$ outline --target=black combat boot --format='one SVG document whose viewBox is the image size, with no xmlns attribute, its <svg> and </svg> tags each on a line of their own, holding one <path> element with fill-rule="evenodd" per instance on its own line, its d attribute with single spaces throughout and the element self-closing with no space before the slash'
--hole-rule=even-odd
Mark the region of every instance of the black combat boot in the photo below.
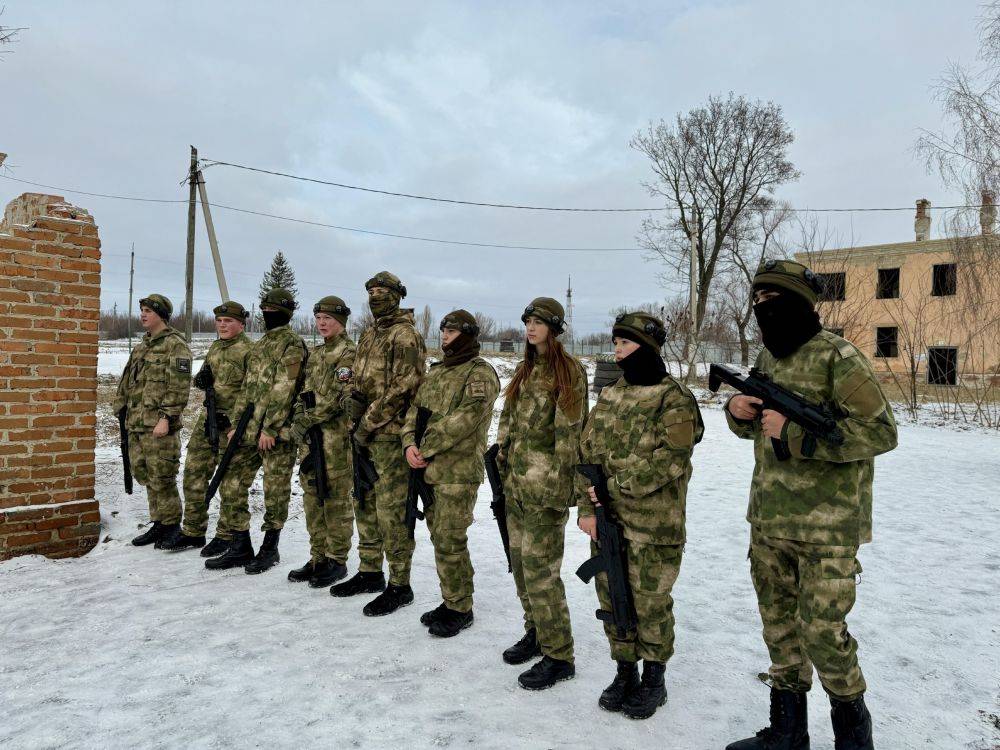
<svg viewBox="0 0 1000 750">
<path fill-rule="evenodd" d="M 201 548 L 205 546 L 206 541 L 204 536 L 190 536 L 179 531 L 169 537 L 157 542 L 156 546 L 161 549 L 174 552 L 188 549 Z"/>
<path fill-rule="evenodd" d="M 220 556 L 207 559 L 204 566 L 208 569 L 220 570 L 244 566 L 255 558 L 250 536 L 250 531 L 233 531 L 233 537 L 224 553 Z"/>
<path fill-rule="evenodd" d="M 164 526 L 158 521 L 154 521 L 152 525 L 142 534 L 134 538 L 131 543 L 135 546 L 144 546 L 156 543 L 162 536 Z"/>
<path fill-rule="evenodd" d="M 160 537 L 155 541 L 154 546 L 155 549 L 163 549 L 163 545 L 171 540 L 175 536 L 180 534 L 180 524 L 162 524 L 160 530 Z"/>
<path fill-rule="evenodd" d="M 835 750 L 873 750 L 872 727 L 871 717 L 864 700 L 861 696 L 852 701 L 844 702 L 830 698 L 831 706 L 831 718 L 833 726 L 835 741 Z"/>
<path fill-rule="evenodd" d="M 460 612 L 446 608 L 444 613 L 429 624 L 429 631 L 430 635 L 438 637 L 445 638 L 456 636 L 460 631 L 470 627 L 473 623 L 474 618 L 471 610 L 467 612 Z"/>
<path fill-rule="evenodd" d="M 522 688 L 529 690 L 541 690 L 550 688 L 560 681 L 572 679 L 575 675 L 575 665 L 571 662 L 554 659 L 546 655 L 528 670 L 519 675 L 518 681 Z"/>
<path fill-rule="evenodd" d="M 386 587 L 386 583 L 384 575 L 381 571 L 369 572 L 360 571 L 348 580 L 332 586 L 330 590 L 331 595 L 337 597 L 347 597 L 365 593 L 375 593 L 383 591 Z"/>
<path fill-rule="evenodd" d="M 410 585 L 401 586 L 390 583 L 382 593 L 363 608 L 363 615 L 371 617 L 388 615 L 400 608 L 412 604 L 414 596 Z"/>
<path fill-rule="evenodd" d="M 280 556 L 278 550 L 281 529 L 268 529 L 265 533 L 264 539 L 254 559 L 246 564 L 245 568 L 246 574 L 259 574 L 271 568 L 280 561 Z"/>
<path fill-rule="evenodd" d="M 540 646 L 537 641 L 536 630 L 533 628 L 526 632 L 524 636 L 516 643 L 512 646 L 504 651 L 502 655 L 503 661 L 508 664 L 515 665 L 522 664 L 537 656 L 541 656 L 541 651 Z"/>
<path fill-rule="evenodd" d="M 207 558 L 214 557 L 222 554 L 228 549 L 231 540 L 221 538 L 216 536 L 201 550 L 200 555 Z"/>
<path fill-rule="evenodd" d="M 309 586 L 313 588 L 322 588 L 330 585 L 346 577 L 347 573 L 346 565 L 329 558 L 325 558 L 314 565 L 312 576 L 308 580 Z"/>
<path fill-rule="evenodd" d="M 441 602 L 437 607 L 422 614 L 420 618 L 420 623 L 428 627 L 435 621 L 445 615 L 445 614 L 448 609 L 445 603 Z"/>
<path fill-rule="evenodd" d="M 624 701 L 621 710 L 626 717 L 633 719 L 646 719 L 651 717 L 657 709 L 666 703 L 667 695 L 664 678 L 665 668 L 665 663 L 646 660 L 643 666 L 643 671 L 639 689 L 632 692 Z"/>
<path fill-rule="evenodd" d="M 726 750 L 809 750 L 810 746 L 808 731 L 807 704 L 807 694 L 771 688 L 770 701 L 770 726 L 761 730 L 753 737 L 734 742 L 727 746 Z"/>
<path fill-rule="evenodd" d="M 616 712 L 621 710 L 626 699 L 639 688 L 640 680 L 638 668 L 636 662 L 619 661 L 615 678 L 601 694 L 599 701 L 600 707 L 608 711 Z"/>
<path fill-rule="evenodd" d="M 304 582 L 309 581 L 313 574 L 314 566 L 312 558 L 301 567 L 290 571 L 289 572 L 287 577 L 289 581 L 296 582 Z"/>
</svg>

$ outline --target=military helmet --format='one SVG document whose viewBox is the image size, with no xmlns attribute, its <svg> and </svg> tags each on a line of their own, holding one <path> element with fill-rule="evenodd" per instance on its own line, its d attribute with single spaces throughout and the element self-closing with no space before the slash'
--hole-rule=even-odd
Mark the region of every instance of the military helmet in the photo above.
<svg viewBox="0 0 1000 750">
<path fill-rule="evenodd" d="M 289 316 L 293 315 L 297 305 L 291 292 L 283 288 L 277 287 L 267 292 L 261 299 L 261 306 L 268 305 L 288 314 Z"/>
<path fill-rule="evenodd" d="M 155 312 L 164 322 L 168 321 L 172 314 L 172 303 L 166 296 L 158 294 L 151 294 L 139 300 L 140 307 L 147 307 Z"/>
<path fill-rule="evenodd" d="M 802 264 L 789 260 L 767 259 L 762 262 L 754 276 L 753 283 L 753 290 L 766 287 L 775 287 L 795 293 L 805 298 L 813 305 L 817 302 L 818 296 L 822 289 L 822 282 L 819 276 Z"/>
<path fill-rule="evenodd" d="M 244 322 L 249 317 L 249 313 L 240 303 L 229 300 L 213 308 L 213 312 L 216 317 L 229 317 Z"/>
<path fill-rule="evenodd" d="M 625 338 L 640 344 L 645 344 L 658 352 L 666 340 L 666 331 L 661 320 L 645 312 L 638 311 L 634 312 L 625 312 L 618 315 L 615 320 L 612 331 L 613 336 Z"/>
<path fill-rule="evenodd" d="M 346 327 L 348 317 L 352 312 L 343 299 L 333 295 L 329 295 L 319 300 L 313 307 L 313 313 L 324 313 L 331 316 Z"/>
<path fill-rule="evenodd" d="M 555 299 L 546 297 L 540 297 L 533 300 L 525 309 L 521 317 L 521 321 L 526 323 L 529 317 L 536 317 L 548 325 L 557 335 L 562 333 L 565 329 L 565 311 L 562 305 Z"/>
<path fill-rule="evenodd" d="M 446 328 L 453 329 L 474 337 L 479 335 L 479 326 L 474 316 L 464 309 L 459 309 L 448 313 L 441 321 L 439 326 L 439 330 L 443 330 Z"/>
<path fill-rule="evenodd" d="M 392 291 L 399 295 L 400 299 L 405 298 L 407 294 L 407 290 L 399 278 L 395 275 L 387 271 L 381 271 L 366 282 L 365 289 L 370 290 L 374 287 L 383 287 Z"/>
</svg>

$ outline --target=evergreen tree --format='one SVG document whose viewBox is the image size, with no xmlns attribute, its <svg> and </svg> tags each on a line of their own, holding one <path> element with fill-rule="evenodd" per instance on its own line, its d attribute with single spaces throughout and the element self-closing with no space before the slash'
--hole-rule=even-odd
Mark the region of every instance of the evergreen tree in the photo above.
<svg viewBox="0 0 1000 750">
<path fill-rule="evenodd" d="M 273 259 L 269 270 L 265 272 L 260 285 L 260 297 L 262 298 L 272 289 L 278 287 L 285 289 L 297 298 L 297 289 L 294 272 L 281 250 L 278 250 Z"/>
</svg>

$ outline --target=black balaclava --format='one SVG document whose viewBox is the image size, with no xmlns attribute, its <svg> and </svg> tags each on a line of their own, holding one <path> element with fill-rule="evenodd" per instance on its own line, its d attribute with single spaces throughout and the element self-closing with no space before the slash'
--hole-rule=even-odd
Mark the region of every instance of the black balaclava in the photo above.
<svg viewBox="0 0 1000 750">
<path fill-rule="evenodd" d="M 478 338 L 466 333 L 460 332 L 447 348 L 443 348 L 443 355 L 442 364 L 446 367 L 452 367 L 470 361 L 479 355 L 480 351 L 480 344 Z"/>
<path fill-rule="evenodd" d="M 667 373 L 665 364 L 659 352 L 648 345 L 643 343 L 633 352 L 617 363 L 622 370 L 626 382 L 630 385 L 644 386 L 660 384 Z"/>
<path fill-rule="evenodd" d="M 269 331 L 278 327 L 285 325 L 290 321 L 291 315 L 285 311 L 277 310 L 262 310 L 261 312 L 264 322 L 265 328 Z"/>
<path fill-rule="evenodd" d="M 398 310 L 400 305 L 401 299 L 399 294 L 388 289 L 386 292 L 369 297 L 369 306 L 375 318 L 380 319 L 395 314 Z"/>
<path fill-rule="evenodd" d="M 766 291 L 779 291 L 778 296 L 753 305 L 753 311 L 761 332 L 763 345 L 777 360 L 791 355 L 814 336 L 822 330 L 819 317 L 811 302 L 800 295 L 786 290 L 762 285 L 754 288 Z"/>
</svg>

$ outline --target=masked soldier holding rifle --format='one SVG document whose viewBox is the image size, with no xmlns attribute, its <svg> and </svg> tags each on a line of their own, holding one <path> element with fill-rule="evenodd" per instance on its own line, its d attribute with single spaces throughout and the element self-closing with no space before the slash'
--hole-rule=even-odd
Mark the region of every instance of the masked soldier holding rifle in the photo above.
<svg viewBox="0 0 1000 750">
<path fill-rule="evenodd" d="M 487 433 L 500 386 L 498 377 L 492 366 L 479 356 L 478 326 L 472 313 L 460 309 L 447 314 L 440 324 L 443 359 L 431 366 L 410 407 L 402 434 L 402 444 L 408 464 L 414 471 L 425 470 L 425 480 L 433 489 L 433 503 L 425 512 L 433 547 L 443 602 L 420 618 L 432 636 L 451 637 L 473 624 L 473 567 L 469 556 L 467 531 L 473 520 L 473 511 L 483 475 L 483 456 Z M 416 433 L 417 417 L 422 408 L 429 412 L 426 430 L 419 442 Z"/>
<path fill-rule="evenodd" d="M 313 306 L 316 326 L 324 341 L 311 350 L 306 367 L 305 381 L 297 402 L 290 432 L 292 441 L 303 445 L 300 473 L 306 524 L 310 540 L 310 560 L 303 566 L 288 573 L 289 581 L 307 581 L 312 588 L 329 586 L 347 575 L 346 563 L 350 548 L 353 529 L 353 512 L 351 501 L 352 466 L 347 406 L 354 380 L 355 345 L 345 331 L 350 310 L 341 298 L 327 295 Z"/>
<path fill-rule="evenodd" d="M 131 541 L 137 546 L 159 543 L 177 533 L 181 519 L 181 502 L 177 487 L 177 474 L 179 469 L 181 416 L 189 398 L 192 357 L 181 333 L 169 325 L 172 303 L 164 295 L 152 294 L 140 300 L 140 322 L 147 333 L 131 352 L 118 386 L 112 409 L 120 415 L 124 413 L 124 426 L 128 433 L 128 454 L 134 479 L 146 488 L 152 527 Z"/>
<path fill-rule="evenodd" d="M 821 282 L 809 269 L 795 262 L 768 260 L 757 271 L 753 282 L 754 310 L 765 348 L 755 363 L 759 373 L 810 402 L 827 407 L 836 419 L 837 441 L 820 440 L 778 411 L 761 407 L 761 398 L 734 395 L 725 406 L 730 429 L 739 437 L 754 440 L 755 464 L 747 520 L 751 523 L 750 564 L 772 667 L 762 678 L 771 688 L 770 726 L 750 738 L 729 745 L 729 750 L 787 750 L 809 747 L 806 699 L 815 666 L 832 706 L 831 715 L 837 750 L 872 749 L 872 721 L 864 701 L 866 684 L 858 663 L 857 644 L 844 622 L 855 602 L 858 545 L 871 541 L 873 458 L 896 447 L 897 435 L 893 415 L 868 360 L 854 345 L 822 328 L 814 307 Z"/>
</svg>

